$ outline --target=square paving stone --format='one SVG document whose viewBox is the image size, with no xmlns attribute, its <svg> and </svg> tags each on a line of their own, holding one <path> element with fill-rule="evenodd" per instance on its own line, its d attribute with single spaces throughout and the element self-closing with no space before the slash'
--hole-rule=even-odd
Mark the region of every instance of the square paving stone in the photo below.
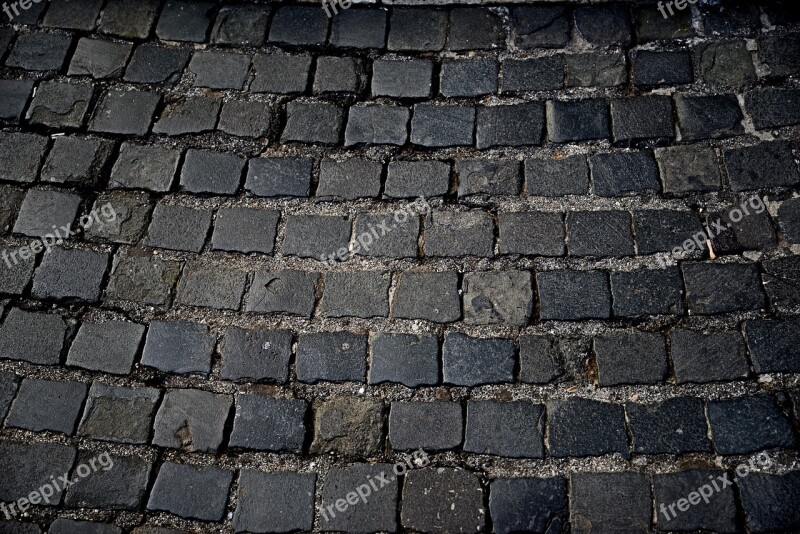
<svg viewBox="0 0 800 534">
<path fill-rule="evenodd" d="M 259 47 L 264 45 L 270 11 L 269 6 L 249 5 L 232 5 L 222 7 L 217 14 L 211 38 L 212 43 L 219 44 Z"/>
<path fill-rule="evenodd" d="M 598 381 L 601 386 L 612 386 L 626 384 L 658 384 L 664 381 L 668 372 L 668 364 L 665 343 L 662 333 L 617 330 L 605 333 L 594 338 L 594 351 L 596 356 L 598 371 Z"/>
<path fill-rule="evenodd" d="M 328 28 L 328 18 L 324 11 L 315 6 L 293 5 L 284 5 L 277 7 L 272 19 L 269 35 L 269 42 L 279 42 L 294 45 L 323 45 L 326 39 Z"/>
<path fill-rule="evenodd" d="M 146 509 L 154 511 L 161 510 L 186 518 L 207 521 L 220 521 L 224 516 L 229 490 L 233 477 L 232 471 L 211 466 L 197 467 L 190 465 L 167 462 L 161 466 L 150 496 Z"/>
<path fill-rule="evenodd" d="M 212 213 L 207 209 L 197 209 L 159 203 L 155 207 L 147 234 L 143 244 L 146 246 L 193 252 L 201 252 L 211 225 Z"/>
<path fill-rule="evenodd" d="M 629 403 L 625 406 L 631 431 L 634 453 L 649 454 L 683 454 L 691 452 L 712 452 L 702 399 L 691 397 L 681 397 L 653 404 Z"/>
<path fill-rule="evenodd" d="M 455 165 L 455 170 L 459 186 L 458 191 L 459 197 L 466 197 L 472 195 L 519 195 L 521 178 L 519 162 L 514 160 L 498 159 L 458 159 Z"/>
<path fill-rule="evenodd" d="M 17 122 L 21 118 L 26 104 L 33 90 L 33 81 L 29 80 L 0 80 L 0 112 L 0 119 Z"/>
<path fill-rule="evenodd" d="M 514 44 L 524 50 L 539 48 L 563 48 L 570 39 L 570 26 L 566 7 L 559 5 L 517 6 L 511 9 L 511 27 Z"/>
<path fill-rule="evenodd" d="M 713 86 L 737 88 L 742 85 L 752 83 L 756 78 L 756 73 L 751 55 L 744 41 L 726 41 L 722 42 L 710 43 L 700 47 L 697 53 L 700 75 L 705 82 Z"/>
<path fill-rule="evenodd" d="M 362 106 L 352 106 L 349 111 L 348 121 L 345 133 L 345 145 L 366 144 L 372 145 L 383 144 L 404 145 L 408 137 L 408 127 L 410 112 L 408 108 L 397 106 L 375 105 L 366 105 Z"/>
<path fill-rule="evenodd" d="M 325 274 L 325 281 L 324 292 L 320 305 L 320 314 L 325 317 L 359 317 L 364 318 L 387 317 L 389 310 L 389 292 L 391 273 L 376 271 L 363 271 L 361 272 L 329 272 Z"/>
<path fill-rule="evenodd" d="M 291 331 L 283 330 L 247 329 L 233 326 L 228 329 L 220 346 L 220 351 L 222 358 L 220 370 L 220 378 L 227 380 L 242 381 L 269 381 L 283 383 L 288 379 L 290 359 L 292 355 L 292 346 L 293 336 Z"/>
<path fill-rule="evenodd" d="M 16 182 L 35 182 L 48 142 L 46 137 L 32 134 L 0 132 L 0 179 Z"/>
<path fill-rule="evenodd" d="M 494 531 L 500 534 L 509 534 L 522 531 L 545 532 L 550 528 L 560 529 L 566 523 L 568 510 L 567 501 L 567 481 L 563 477 L 543 478 L 499 478 L 491 481 L 489 504 Z"/>
<path fill-rule="evenodd" d="M 799 372 L 800 364 L 796 350 L 797 342 L 800 337 L 800 323 L 794 320 L 773 321 L 765 320 L 748 320 L 744 324 L 747 343 L 754 369 L 756 373 L 784 372 Z"/>
<path fill-rule="evenodd" d="M 800 46 L 800 39 L 797 34 L 789 34 L 781 37 L 773 36 L 767 36 L 759 37 L 758 42 L 758 52 L 760 61 L 769 67 L 771 77 L 780 78 L 791 76 L 800 73 L 800 64 L 796 56 L 796 52 Z M 753 23 L 756 13 L 748 12 L 751 18 L 747 21 Z M 749 4 L 746 8 L 753 8 Z M 752 25 L 758 27 L 758 23 Z"/>
<path fill-rule="evenodd" d="M 702 239 L 706 236 L 697 214 L 691 211 L 651 210 L 641 210 L 633 213 L 635 229 L 637 250 L 640 255 L 644 255 L 659 252 L 670 252 L 677 247 L 681 247 L 686 240 L 692 240 L 695 235 L 703 234 Z"/>
<path fill-rule="evenodd" d="M 405 161 L 399 160 L 390 162 L 387 167 L 387 176 L 384 191 L 385 196 L 391 198 L 434 197 L 446 194 L 449 190 L 450 172 L 450 166 L 447 162 L 435 161 Z"/>
<path fill-rule="evenodd" d="M 66 61 L 72 42 L 72 38 L 68 36 L 49 33 L 26 33 L 19 36 L 15 42 L 11 52 L 5 60 L 5 66 L 32 71 L 58 71 L 62 69 Z"/>
<path fill-rule="evenodd" d="M 186 97 L 168 103 L 161 113 L 160 117 L 153 127 L 153 133 L 174 136 L 186 134 L 197 134 L 213 130 L 216 125 L 222 102 L 221 97 L 199 95 Z"/>
<path fill-rule="evenodd" d="M 50 526 L 48 530 L 48 534 L 69 534 L 73 532 L 79 532 L 87 534 L 122 534 L 122 529 L 116 526 L 100 523 L 85 521 L 79 521 L 63 518 L 57 518 Z"/>
<path fill-rule="evenodd" d="M 580 155 L 576 155 L 557 159 L 536 159 L 530 158 L 525 160 L 525 182 L 528 195 L 536 196 L 557 197 L 568 195 L 586 195 L 589 190 L 589 168 L 586 156 Z"/>
<path fill-rule="evenodd" d="M 42 168 L 40 177 L 43 182 L 77 184 L 75 185 L 92 187 L 97 185 L 100 179 L 100 175 L 109 159 L 114 146 L 112 142 L 98 139 L 67 137 L 56 137 L 47 158 Z"/>
<path fill-rule="evenodd" d="M 183 0 L 169 0 L 162 9 L 156 29 L 156 34 L 161 40 L 179 41 L 202 42 L 206 40 L 211 21 L 210 17 L 215 4 L 211 2 Z"/>
<path fill-rule="evenodd" d="M 628 458 L 628 443 L 623 406 L 577 397 L 564 400 L 552 400 L 547 403 L 548 423 L 549 427 L 548 438 L 549 454 L 554 457 L 572 457 L 599 456 L 616 453 Z"/>
<path fill-rule="evenodd" d="M 562 101 L 548 100 L 546 104 L 547 129 L 549 141 L 559 143 L 609 138 L 608 105 L 604 99 L 587 99 L 576 101 Z"/>
<path fill-rule="evenodd" d="M 69 507 L 131 510 L 138 510 L 146 493 L 148 482 L 153 465 L 147 460 L 134 456 L 127 457 L 114 455 L 108 455 L 105 464 L 101 463 L 103 468 L 93 471 L 90 475 L 68 489 L 64 504 Z M 90 462 L 94 457 L 94 453 L 86 451 L 79 456 L 78 465 Z M 106 468 L 110 463 L 111 467 Z"/>
<path fill-rule="evenodd" d="M 389 333 L 377 333 L 371 335 L 369 346 L 371 356 L 369 370 L 368 382 L 372 385 L 388 382 L 400 383 L 406 386 L 411 387 L 437 384 L 439 379 L 438 348 L 438 339 L 432 335 L 397 334 Z"/>
<path fill-rule="evenodd" d="M 515 458 L 544 458 L 543 438 L 544 432 L 544 406 L 527 401 L 503 402 L 488 400 L 486 401 L 468 401 L 467 412 L 464 451 L 479 454 L 485 454 Z"/>
<path fill-rule="evenodd" d="M 373 7 L 362 9 L 358 8 L 339 11 L 332 20 L 329 40 L 330 44 L 337 47 L 360 48 L 371 48 L 375 49 L 384 48 L 386 40 L 387 9 Z"/>
<path fill-rule="evenodd" d="M 455 51 L 479 50 L 499 48 L 505 46 L 505 33 L 500 15 L 487 9 L 475 8 L 455 8 L 450 11 L 448 46 L 450 50 Z"/>
<path fill-rule="evenodd" d="M 437 105 L 431 103 L 415 104 L 411 128 L 411 142 L 417 145 L 428 147 L 469 146 L 473 141 L 473 133 L 475 121 L 475 108 L 471 106 L 455 104 Z"/>
<path fill-rule="evenodd" d="M 241 471 L 238 482 L 239 491 L 236 509 L 233 515 L 233 527 L 236 532 L 258 532 L 263 531 L 278 532 L 309 531 L 313 530 L 315 499 L 316 473 L 274 472 L 268 473 L 247 469 Z"/>
<path fill-rule="evenodd" d="M 165 372 L 184 373 L 197 373 L 206 374 L 210 371 L 215 342 L 206 325 L 180 320 L 178 321 L 154 321 L 150 323 L 141 359 L 141 365 L 150 366 Z"/>
<path fill-rule="evenodd" d="M 426 255 L 431 257 L 466 256 L 489 257 L 493 256 L 494 240 L 494 224 L 489 214 L 483 211 L 477 210 L 466 212 L 444 211 L 429 212 L 425 220 L 425 239 L 424 250 Z"/>
<path fill-rule="evenodd" d="M 638 473 L 620 472 L 618 473 L 576 473 L 571 475 L 570 494 L 570 523 L 573 531 L 582 534 L 593 532 L 613 532 L 640 533 L 651 532 L 651 519 L 652 495 L 648 477 Z M 614 487 L 614 491 L 607 490 Z"/>
<path fill-rule="evenodd" d="M 372 213 L 357 214 L 354 225 L 353 252 L 363 256 L 402 258 L 413 258 L 417 256 L 418 248 L 418 240 L 420 232 L 420 222 L 418 217 L 411 216 L 403 224 L 395 223 L 392 214 Z M 386 228 L 390 229 L 388 234 L 382 235 Z M 373 237 L 378 234 L 378 238 Z"/>
<path fill-rule="evenodd" d="M 620 152 L 595 155 L 589 158 L 594 191 L 597 195 L 605 197 L 621 196 L 659 191 L 658 169 L 652 153 L 647 151 L 639 152 Z"/>
<path fill-rule="evenodd" d="M 716 332 L 708 333 L 685 330 L 672 330 L 670 334 L 670 350 L 676 377 L 678 383 L 694 382 L 699 383 L 739 379 L 747 377 L 749 369 L 744 341 L 739 331 Z"/>
<path fill-rule="evenodd" d="M 612 53 L 585 53 L 583 54 L 571 54 L 565 56 L 567 75 L 566 83 L 567 87 L 617 87 L 627 83 L 627 66 L 624 54 Z"/>
<path fill-rule="evenodd" d="M 717 139 L 731 137 L 744 133 L 744 128 L 742 124 L 743 115 L 735 95 L 717 95 L 705 96 L 675 95 L 675 105 L 682 139 L 689 141 L 712 138 Z"/>
<path fill-rule="evenodd" d="M 686 289 L 686 297 L 690 313 L 695 314 L 708 315 L 741 311 L 763 309 L 766 303 L 765 295 L 756 265 L 748 264 L 731 264 L 694 263 L 682 265 Z"/>
<path fill-rule="evenodd" d="M 528 325 L 533 309 L 533 295 L 530 272 L 524 271 L 511 271 L 509 272 L 481 272 L 465 274 L 463 279 L 464 321 L 469 324 L 506 324 L 524 326 Z"/>
<path fill-rule="evenodd" d="M 419 319 L 443 323 L 453 322 L 459 320 L 461 316 L 461 305 L 458 290 L 458 274 L 454 272 L 431 273 L 419 272 L 404 272 L 399 277 L 394 298 L 393 313 L 394 318 L 409 319 Z"/>
<path fill-rule="evenodd" d="M 604 45 L 613 44 L 626 45 L 630 43 L 632 38 L 631 15 L 628 6 L 624 4 L 609 4 L 583 7 L 576 9 L 574 13 L 575 25 L 585 40 L 594 45 Z"/>
<path fill-rule="evenodd" d="M 661 270 L 642 270 L 627 272 L 614 272 L 610 275 L 614 315 L 622 317 L 644 317 L 654 315 L 682 315 L 684 311 L 682 299 L 683 293 L 683 282 L 678 267 Z"/>
<path fill-rule="evenodd" d="M 244 308 L 248 312 L 289 314 L 310 317 L 314 308 L 315 298 L 315 286 L 319 278 L 319 273 L 294 270 L 279 270 L 275 271 L 259 270 L 254 274 Z"/>
<path fill-rule="evenodd" d="M 0 293 L 16 295 L 21 295 L 31 280 L 37 259 L 35 255 L 29 256 L 25 259 L 22 259 L 17 256 L 19 249 L 1 248 L 0 253 L 5 263 L 5 267 L 0 263 Z"/>
<path fill-rule="evenodd" d="M 152 43 L 141 43 L 135 50 L 125 72 L 124 81 L 136 83 L 158 83 L 173 84 L 177 83 L 190 58 L 191 52 L 187 49 L 159 46 Z"/>
<path fill-rule="evenodd" d="M 474 97 L 498 93 L 498 80 L 499 64 L 497 60 L 490 58 L 470 58 L 472 59 L 443 60 L 440 75 L 440 93 L 446 97 Z"/>
<path fill-rule="evenodd" d="M 324 260 L 323 256 L 339 255 L 341 257 L 346 257 L 351 233 L 351 222 L 340 216 L 316 215 L 287 215 L 283 251 L 284 255 L 294 255 L 302 257 Z"/>
<path fill-rule="evenodd" d="M 324 531 L 360 532 L 397 532 L 398 483 L 394 476 L 385 477 L 394 467 L 389 464 L 355 464 L 351 466 L 332 468 L 326 477 L 322 492 L 322 502 L 320 508 L 320 514 L 323 520 L 319 524 Z M 373 495 L 368 483 L 378 480 L 381 485 Z M 359 494 L 355 491 L 370 492 L 369 498 L 365 497 L 359 502 Z"/>
<path fill-rule="evenodd" d="M 302 449 L 305 435 L 304 419 L 307 409 L 305 400 L 270 397 L 254 393 L 241 393 L 236 395 L 236 405 L 235 416 L 229 442 L 229 447 L 268 451 L 287 451 L 299 453 Z"/>
<path fill-rule="evenodd" d="M 501 88 L 501 94 L 509 94 L 556 90 L 561 89 L 565 83 L 564 68 L 565 63 L 563 55 L 524 59 L 504 59 L 502 67 L 503 77 Z"/>
<path fill-rule="evenodd" d="M 98 302 L 100 299 L 102 282 L 109 265 L 109 254 L 96 252 L 91 250 L 53 248 L 46 251 L 34 278 L 32 289 L 32 295 L 37 298 L 44 299 L 58 299 L 72 302 L 77 301 Z"/>
<path fill-rule="evenodd" d="M 323 159 L 320 164 L 319 179 L 316 196 L 321 198 L 335 200 L 352 200 L 368 197 L 378 197 L 380 190 L 382 167 L 380 162 L 364 158 L 355 157 L 340 161 L 329 159 Z"/>
<path fill-rule="evenodd" d="M 499 253 L 504 254 L 514 254 L 540 256 L 560 256 L 564 254 L 564 230 L 563 215 L 559 213 L 527 212 L 517 213 L 498 213 L 499 239 Z"/>
<path fill-rule="evenodd" d="M 433 69 L 433 64 L 432 60 L 407 58 L 388 59 L 378 58 L 373 63 L 373 71 L 371 91 L 374 96 L 386 96 L 400 98 L 427 98 L 431 96 Z"/>
<path fill-rule="evenodd" d="M 0 359 L 7 359 L 22 360 L 41 365 L 51 365 L 58 364 L 68 328 L 67 324 L 60 315 L 30 312 L 17 308 L 12 308 L 8 313 L 0 329 Z"/>
<path fill-rule="evenodd" d="M 388 437 L 393 450 L 405 450 L 420 449 L 428 451 L 454 449 L 461 444 L 463 432 L 463 411 L 460 403 L 440 401 L 429 402 L 413 401 L 396 401 L 391 403 Z"/>
<path fill-rule="evenodd" d="M 34 237 L 54 236 L 62 238 L 68 238 L 80 204 L 82 199 L 78 195 L 51 190 L 29 189 L 21 206 L 12 232 Z"/>
<path fill-rule="evenodd" d="M 224 426 L 232 404 L 231 397 L 193 389 L 170 389 L 165 394 L 154 421 L 153 445 L 179 449 L 186 451 L 216 452 L 223 441 Z"/>
<path fill-rule="evenodd" d="M 697 531 L 701 530 L 732 534 L 739 531 L 736 526 L 737 506 L 733 487 L 722 484 L 719 491 L 715 491 L 710 499 L 700 492 L 709 489 L 719 481 L 718 477 L 727 475 L 723 471 L 704 469 L 688 469 L 673 473 L 657 474 L 653 476 L 653 488 L 655 495 L 656 521 L 660 531 Z M 674 505 L 678 505 L 677 512 Z"/>
<path fill-rule="evenodd" d="M 246 253 L 259 252 L 271 255 L 274 249 L 275 239 L 280 212 L 273 210 L 237 207 L 230 208 L 220 208 L 217 213 L 211 243 L 214 250 L 236 251 Z"/>
<path fill-rule="evenodd" d="M 692 9 L 676 10 L 669 17 L 664 17 L 655 5 L 646 5 L 636 6 L 635 15 L 637 26 L 638 42 L 692 38 L 695 34 L 692 24 Z"/>
<path fill-rule="evenodd" d="M 369 457 L 377 455 L 382 450 L 383 436 L 383 404 L 381 400 L 370 398 L 342 397 L 323 402 L 315 407 L 314 422 L 314 438 L 310 448 L 310 454 L 336 454 L 348 457 Z"/>
<path fill-rule="evenodd" d="M 518 104 L 490 106 L 480 106 L 477 111 L 476 142 L 477 148 L 482 149 L 498 146 L 523 146 L 538 145 L 542 144 L 545 117 L 543 106 L 536 102 Z"/>
<path fill-rule="evenodd" d="M 318 332 L 301 335 L 297 346 L 296 363 L 296 374 L 299 381 L 309 383 L 315 383 L 320 381 L 341 382 L 351 381 L 364 382 L 366 371 L 366 336 L 347 332 Z"/>
<path fill-rule="evenodd" d="M 180 183 L 187 191 L 198 193 L 209 193 L 225 195 L 235 194 L 240 184 L 245 163 L 243 158 L 234 154 L 205 150 L 189 149 L 186 153 L 181 172 Z"/>
<path fill-rule="evenodd" d="M 293 197 L 309 197 L 314 163 L 313 158 L 299 157 L 260 157 L 249 160 L 245 188 L 257 196 L 270 197 L 286 196 Z"/>
<path fill-rule="evenodd" d="M 95 26 L 96 21 L 103 3 L 102 0 L 88 0 L 84 2 L 76 2 L 68 0 L 53 0 L 49 5 L 42 24 L 44 26 L 78 30 L 92 30 Z"/>
<path fill-rule="evenodd" d="M 662 141 L 674 138 L 673 114 L 671 97 L 658 95 L 611 100 L 611 114 L 614 143 L 628 144 L 638 141 L 651 139 Z"/>
<path fill-rule="evenodd" d="M 129 38 L 145 39 L 149 36 L 160 7 L 160 2 L 156 0 L 144 0 L 132 3 L 125 0 L 109 0 L 105 5 L 98 25 L 100 33 Z"/>
<path fill-rule="evenodd" d="M 483 506 L 483 493 L 478 478 L 468 471 L 458 468 L 430 467 L 409 472 L 405 477 L 402 492 L 402 505 L 400 515 L 402 526 L 412 530 L 426 532 L 478 532 L 484 527 L 486 511 Z"/>
<path fill-rule="evenodd" d="M 280 141 L 287 142 L 293 141 L 307 143 L 315 143 L 327 145 L 334 145 L 339 143 L 341 131 L 343 126 L 345 110 L 334 104 L 323 102 L 305 102 L 291 101 L 286 106 L 287 119 Z"/>
<path fill-rule="evenodd" d="M 238 310 L 240 305 L 247 281 L 247 273 L 237 269 L 200 261 L 187 263 L 177 289 L 175 304 L 219 309 Z"/>
<path fill-rule="evenodd" d="M 308 81 L 312 58 L 308 55 L 292 55 L 280 53 L 273 54 L 255 54 L 253 61 L 253 71 L 255 76 L 250 86 L 250 91 L 255 92 L 287 94 L 292 93 L 301 93 L 305 91 Z"/>
<path fill-rule="evenodd" d="M 754 146 L 724 150 L 724 160 L 731 186 L 734 191 L 742 191 L 775 187 L 792 186 L 800 182 L 800 173 L 794 160 L 789 142 L 779 141 L 773 141 L 759 144 Z"/>
<path fill-rule="evenodd" d="M 719 454 L 726 455 L 747 454 L 770 448 L 793 448 L 796 444 L 790 421 L 783 409 L 776 404 L 776 399 L 769 394 L 757 394 L 757 395 L 717 401 L 709 401 L 707 405 L 707 413 L 716 450 Z"/>
<path fill-rule="evenodd" d="M 6 421 L 6 426 L 20 428 L 36 432 L 45 431 L 59 432 L 68 435 L 72 435 L 87 392 L 87 387 L 84 383 L 69 381 L 56 381 L 33 379 L 23 380 Z"/>
<path fill-rule="evenodd" d="M 797 470 L 780 476 L 766 473 L 750 473 L 746 479 L 741 479 L 738 484 L 747 525 L 750 532 L 759 533 L 796 530 L 800 525 L 800 515 L 797 507 L 793 505 L 800 499 L 800 474 Z"/>
<path fill-rule="evenodd" d="M 317 57 L 316 70 L 314 79 L 313 90 L 316 93 L 355 93 L 359 92 L 361 84 L 361 63 L 356 58 L 328 56 Z"/>
<path fill-rule="evenodd" d="M 388 46 L 389 50 L 412 51 L 438 51 L 443 49 L 446 40 L 447 12 L 438 9 L 418 8 L 401 8 L 393 8 L 389 25 Z"/>
<path fill-rule="evenodd" d="M 71 471 L 76 454 L 74 447 L 53 443 L 36 443 L 24 444 L 5 441 L 0 444 L 0 467 L 4 475 L 0 480 L 0 500 L 13 503 L 23 495 L 27 495 L 32 491 L 52 482 L 51 477 Z M 51 498 L 42 505 L 55 506 L 61 501 L 63 488 L 59 487 Z"/>
<path fill-rule="evenodd" d="M 133 46 L 129 43 L 123 43 L 85 38 L 80 39 L 71 60 L 67 75 L 87 75 L 96 79 L 117 78 L 121 76 Z"/>
<path fill-rule="evenodd" d="M 250 64 L 250 56 L 238 53 L 213 50 L 200 50 L 193 53 L 189 66 L 189 72 L 195 75 L 194 86 L 215 89 L 223 89 L 242 90 L 246 81 Z"/>
<path fill-rule="evenodd" d="M 269 135 L 273 126 L 273 108 L 268 102 L 228 100 L 224 102 L 217 127 L 220 130 L 231 135 L 242 137 L 263 137 Z"/>
<path fill-rule="evenodd" d="M 99 193 L 92 210 L 99 215 L 93 218 L 91 226 L 84 228 L 84 236 L 88 241 L 110 242 L 132 244 L 137 243 L 144 234 L 153 209 L 149 194 L 138 192 L 117 192 Z"/>
<path fill-rule="evenodd" d="M 31 124 L 62 128 L 78 128 L 82 126 L 93 94 L 93 86 L 73 84 L 49 81 L 43 81 L 39 85 L 26 114 L 26 121 Z"/>
<path fill-rule="evenodd" d="M 568 349 L 573 343 L 564 344 L 549 336 L 531 335 L 521 335 L 519 341 L 520 381 L 525 383 L 544 384 L 554 381 L 564 373 L 564 364 L 567 359 L 571 359 L 573 351 Z M 582 346 L 580 350 L 584 352 L 588 347 Z"/>
<path fill-rule="evenodd" d="M 566 224 L 569 256 L 594 256 L 598 257 L 609 256 L 631 256 L 635 254 L 631 224 L 631 217 L 629 213 L 618 211 L 594 211 L 590 212 L 569 212 L 566 217 Z"/>
<path fill-rule="evenodd" d="M 126 91 L 118 90 L 108 90 L 103 95 L 95 110 L 89 129 L 98 132 L 144 136 L 149 131 L 153 116 L 160 100 L 160 95 L 154 92 L 133 90 Z"/>
<path fill-rule="evenodd" d="M 677 85 L 692 84 L 694 76 L 690 53 L 683 51 L 676 51 L 660 52 L 644 50 L 639 50 L 633 60 L 634 84 L 638 87 L 652 87 L 666 85 Z"/>
<path fill-rule="evenodd" d="M 599 271 L 583 271 L 565 270 L 561 271 L 537 272 L 536 279 L 540 303 L 540 316 L 542 320 L 570 320 L 611 318 L 611 295 L 607 276 L 605 272 Z"/>
<path fill-rule="evenodd" d="M 664 193 L 669 194 L 679 194 L 715 191 L 720 189 L 721 175 L 716 153 L 713 148 L 691 147 L 671 147 L 656 150 L 656 157 L 659 167 Z"/>
<path fill-rule="evenodd" d="M 160 395 L 159 390 L 151 388 L 133 388 L 109 386 L 94 381 L 91 386 L 80 424 L 78 434 L 96 439 L 123 443 L 146 444 L 148 441 L 153 418 Z"/>
<path fill-rule="evenodd" d="M 443 381 L 447 383 L 464 386 L 472 386 L 495 383 L 512 382 L 515 362 L 513 340 L 497 338 L 482 338 L 470 337 L 462 333 L 448 333 L 445 337 L 442 350 Z"/>
<path fill-rule="evenodd" d="M 127 188 L 144 189 L 156 192 L 165 192 L 170 190 L 178 165 L 181 154 L 179 150 L 167 149 L 157 146 L 143 146 L 123 143 L 118 157 L 111 172 L 109 188 Z"/>
<path fill-rule="evenodd" d="M 86 369 L 124 375 L 130 373 L 135 357 L 144 335 L 145 327 L 137 323 L 122 321 L 109 321 L 101 323 L 82 323 L 68 353 L 66 363 Z"/>
<path fill-rule="evenodd" d="M 146 253 L 140 254 L 116 256 L 106 291 L 106 298 L 125 300 L 158 306 L 164 306 L 169 304 L 171 296 L 181 270 L 180 262 L 162 260 Z"/>
</svg>

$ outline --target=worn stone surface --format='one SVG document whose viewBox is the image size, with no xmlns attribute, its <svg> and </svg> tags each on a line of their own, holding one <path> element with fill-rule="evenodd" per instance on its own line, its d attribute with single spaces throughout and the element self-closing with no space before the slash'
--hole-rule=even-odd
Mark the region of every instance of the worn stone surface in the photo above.
<svg viewBox="0 0 800 534">
<path fill-rule="evenodd" d="M 344 397 L 325 402 L 315 408 L 314 423 L 314 440 L 311 444 L 310 451 L 315 454 L 334 453 L 345 456 L 371 457 L 377 453 L 382 444 L 382 420 L 383 404 L 377 399 L 361 399 Z"/>
</svg>

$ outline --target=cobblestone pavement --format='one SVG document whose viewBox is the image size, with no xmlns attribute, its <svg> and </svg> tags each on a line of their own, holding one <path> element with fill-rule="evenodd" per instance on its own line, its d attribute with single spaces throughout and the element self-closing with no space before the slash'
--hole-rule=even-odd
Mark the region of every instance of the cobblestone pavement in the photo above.
<svg viewBox="0 0 800 534">
<path fill-rule="evenodd" d="M 272 4 L 161 0 L 21 0 L 3 3 L 0 49 L 0 533 L 363 532 L 795 532 L 800 532 L 800 195 L 800 17 L 793 3 L 566 3 L 459 5 L 338 5 Z"/>
</svg>

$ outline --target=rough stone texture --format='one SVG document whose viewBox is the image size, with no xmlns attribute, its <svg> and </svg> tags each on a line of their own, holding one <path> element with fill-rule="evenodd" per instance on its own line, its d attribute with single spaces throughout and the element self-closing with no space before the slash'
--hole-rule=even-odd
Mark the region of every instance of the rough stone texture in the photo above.
<svg viewBox="0 0 800 534">
<path fill-rule="evenodd" d="M 388 438 L 393 449 L 400 450 L 421 449 L 427 451 L 453 449 L 461 444 L 463 432 L 463 418 L 462 409 L 459 403 L 438 401 L 430 402 L 401 402 L 392 403 L 389 419 L 389 429 Z"/>
<path fill-rule="evenodd" d="M 32 124 L 40 124 L 48 126 L 78 128 L 83 124 L 93 92 L 93 86 L 54 82 L 46 81 L 39 85 L 26 114 L 26 120 Z"/>
<path fill-rule="evenodd" d="M 344 397 L 325 402 L 315 408 L 314 423 L 314 440 L 309 448 L 312 454 L 334 453 L 348 457 L 369 457 L 377 454 L 382 444 L 382 421 L 383 403 L 377 399 L 362 399 Z"/>
<path fill-rule="evenodd" d="M 236 395 L 236 409 L 229 443 L 229 447 L 266 451 L 290 451 L 299 452 L 303 445 L 305 433 L 304 420 L 308 406 L 304 400 L 278 398 L 252 393 L 241 393 Z"/>
<path fill-rule="evenodd" d="M 311 473 L 292 473 L 284 472 L 268 473 L 252 470 L 243 470 L 238 481 L 240 488 L 239 499 L 233 518 L 233 525 L 236 531 L 257 531 L 261 529 L 267 529 L 277 532 L 288 532 L 294 530 L 311 530 L 313 525 L 313 510 L 316 475 Z"/>
<path fill-rule="evenodd" d="M 473 338 L 461 333 L 451 333 L 446 336 L 442 350 L 443 381 L 447 383 L 466 386 L 507 382 L 513 380 L 514 360 L 513 342 L 509 339 L 485 339 Z"/>
<path fill-rule="evenodd" d="M 148 510 L 163 510 L 185 518 L 194 518 L 207 521 L 218 521 L 224 514 L 228 487 L 232 481 L 234 472 L 214 467 L 198 467 L 168 462 L 162 466 L 152 490 L 147 506 Z"/>
<path fill-rule="evenodd" d="M 653 488 L 656 508 L 659 512 L 656 517 L 660 530 L 709 530 L 722 533 L 732 533 L 737 531 L 735 522 L 736 508 L 733 486 L 721 487 L 719 492 L 715 492 L 712 499 L 698 500 L 698 491 L 711 480 L 718 481 L 717 477 L 723 474 L 719 471 L 703 469 L 691 469 L 674 473 L 653 476 Z M 660 510 L 662 506 L 666 507 L 687 498 L 692 499 L 689 503 L 681 502 L 674 514 L 668 510 L 666 514 Z"/>
<path fill-rule="evenodd" d="M 482 494 L 477 478 L 469 472 L 459 468 L 427 468 L 410 472 L 405 478 L 402 493 L 403 504 L 401 510 L 401 521 L 403 526 L 415 530 L 433 532 L 478 532 L 485 523 L 485 511 L 483 507 Z M 435 495 L 436 499 L 432 503 L 430 495 Z"/>
<path fill-rule="evenodd" d="M 306 334 L 300 337 L 297 348 L 296 367 L 297 379 L 302 382 L 315 383 L 319 381 L 329 381 L 336 382 L 351 381 L 364 382 L 366 371 L 366 337 L 347 332 L 324 332 Z"/>
<path fill-rule="evenodd" d="M 432 385 L 438 383 L 438 340 L 432 335 L 421 336 L 410 334 L 400 334 L 380 333 L 370 338 L 371 357 L 368 380 L 370 384 L 378 384 L 384 382 L 394 382 L 401 383 L 409 387 L 424 385 Z"/>
<path fill-rule="evenodd" d="M 533 295 L 530 274 L 526 272 L 512 272 L 498 273 L 472 273 L 465 275 L 463 283 L 464 315 L 464 322 L 472 324 L 489 324 L 498 323 L 525 326 L 529 321 L 532 311 Z"/>
<path fill-rule="evenodd" d="M 92 382 L 78 431 L 80 435 L 87 436 L 97 439 L 123 443 L 143 444 L 147 442 L 156 407 L 160 394 L 158 390 L 150 388 L 133 388 L 108 386 L 98 382 Z"/>
<path fill-rule="evenodd" d="M 491 481 L 489 506 L 495 532 L 506 534 L 523 530 L 535 532 L 546 532 L 548 528 L 560 529 L 567 522 L 567 482 L 565 478 L 555 477 L 551 478 L 502 478 Z"/>
<path fill-rule="evenodd" d="M 470 401 L 467 405 L 467 409 L 464 450 L 469 452 L 510 457 L 542 458 L 544 454 L 543 437 L 544 405 L 522 401 L 506 402 L 490 401 Z"/>
<path fill-rule="evenodd" d="M 169 391 L 164 397 L 155 418 L 154 427 L 153 444 L 158 446 L 181 449 L 187 451 L 205 451 L 216 452 L 223 440 L 223 429 L 232 402 L 230 397 L 193 389 L 175 389 Z"/>
<path fill-rule="evenodd" d="M 570 522 L 577 533 L 602 532 L 616 532 L 641 533 L 650 532 L 651 503 L 652 495 L 648 478 L 638 473 L 600 473 L 577 473 L 571 476 L 570 493 Z M 607 491 L 614 487 L 616 491 Z"/>
</svg>

